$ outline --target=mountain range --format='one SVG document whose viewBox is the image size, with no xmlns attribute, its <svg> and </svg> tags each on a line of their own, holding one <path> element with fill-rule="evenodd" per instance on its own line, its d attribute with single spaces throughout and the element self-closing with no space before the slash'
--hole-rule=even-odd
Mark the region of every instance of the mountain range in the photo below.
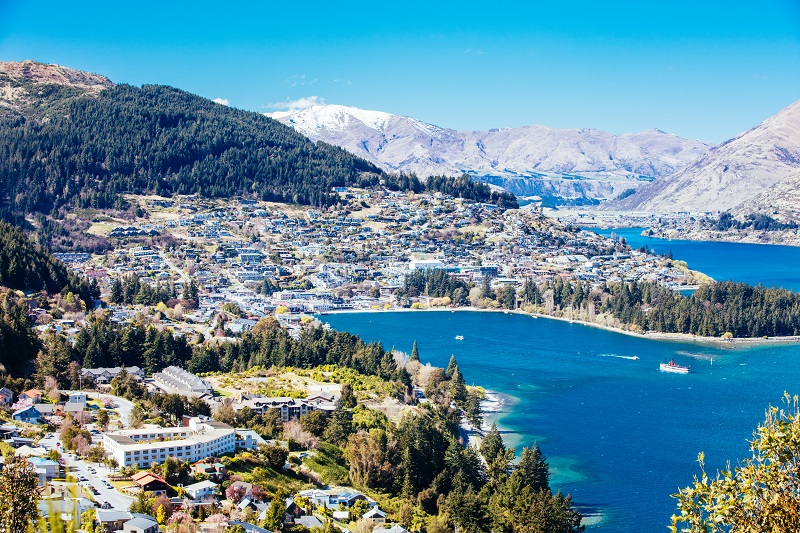
<svg viewBox="0 0 800 533">
<path fill-rule="evenodd" d="M 607 198 L 604 209 L 666 213 L 678 211 L 730 211 L 739 217 L 757 212 L 800 221 L 800 100 L 758 125 L 717 146 L 684 139 L 655 130 L 634 134 L 616 135 L 592 129 L 567 130 L 538 126 L 467 132 L 435 126 L 413 118 L 341 106 L 315 106 L 304 110 L 271 114 L 275 121 L 258 113 L 231 108 L 172 87 L 116 85 L 103 76 L 54 65 L 25 61 L 0 63 L 0 193 L 0 217 L 15 221 L 24 213 L 53 213 L 67 206 L 124 208 L 123 192 L 170 194 L 200 193 L 212 197 L 243 196 L 324 206 L 338 202 L 330 187 L 341 185 L 367 186 L 383 182 L 418 187 L 397 171 L 425 176 L 466 174 L 521 195 L 538 196 L 555 204 L 595 204 Z"/>
<path fill-rule="evenodd" d="M 337 145 L 389 171 L 415 173 L 421 178 L 431 175 L 464 173 L 500 186 L 520 195 L 551 197 L 562 202 L 571 200 L 586 204 L 617 196 L 659 177 L 684 168 L 711 148 L 709 143 L 683 139 L 656 129 L 634 134 L 617 135 L 594 129 L 561 129 L 538 125 L 482 131 L 459 131 L 430 124 L 414 118 L 338 105 L 316 105 L 300 110 L 268 114 L 312 139 Z"/>
<path fill-rule="evenodd" d="M 769 211 L 787 218 L 797 219 L 800 178 L 800 99 L 756 126 L 713 148 L 690 165 L 672 174 L 663 177 L 640 189 L 630 197 L 610 203 L 607 208 L 664 213 L 679 211 L 732 211 L 738 214 Z"/>
</svg>

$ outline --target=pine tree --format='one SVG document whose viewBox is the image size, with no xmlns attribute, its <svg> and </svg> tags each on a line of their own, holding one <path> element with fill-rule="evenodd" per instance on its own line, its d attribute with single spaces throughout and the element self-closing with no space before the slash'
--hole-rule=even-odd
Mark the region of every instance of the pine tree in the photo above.
<svg viewBox="0 0 800 533">
<path fill-rule="evenodd" d="M 452 354 L 447 368 L 445 371 L 445 376 L 449 379 L 451 378 L 454 372 L 458 367 L 458 365 L 454 354 Z"/>
<path fill-rule="evenodd" d="M 410 361 L 420 361 L 419 351 L 418 348 L 417 342 L 415 339 L 412 349 L 411 355 L 410 357 Z"/>
<path fill-rule="evenodd" d="M 497 427 L 495 423 L 493 423 L 490 429 L 482 440 L 480 448 L 480 451 L 487 463 L 487 464 L 491 464 L 498 456 L 506 451 L 506 449 Z"/>
<path fill-rule="evenodd" d="M 530 487 L 535 492 L 541 490 L 549 490 L 549 466 L 536 441 L 531 448 L 524 447 L 521 458 L 513 475 L 518 474 L 524 484 Z"/>
</svg>

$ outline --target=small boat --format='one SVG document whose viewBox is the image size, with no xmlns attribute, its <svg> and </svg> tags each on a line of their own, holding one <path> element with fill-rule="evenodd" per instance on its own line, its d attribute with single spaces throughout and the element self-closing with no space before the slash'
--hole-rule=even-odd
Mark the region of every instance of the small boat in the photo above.
<svg viewBox="0 0 800 533">
<path fill-rule="evenodd" d="M 464 340 L 464 336 L 462 335 L 457 335 L 456 337 L 455 335 L 455 340 Z"/>
<path fill-rule="evenodd" d="M 682 374 L 688 374 L 690 371 L 690 367 L 676 364 L 673 358 L 669 363 L 665 362 L 660 364 L 660 371 L 665 372 L 677 373 Z"/>
</svg>

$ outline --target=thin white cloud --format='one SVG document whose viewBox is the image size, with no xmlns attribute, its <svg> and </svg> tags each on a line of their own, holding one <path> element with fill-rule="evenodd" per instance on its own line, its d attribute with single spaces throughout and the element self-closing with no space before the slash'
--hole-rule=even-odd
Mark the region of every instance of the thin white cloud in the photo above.
<svg viewBox="0 0 800 533">
<path fill-rule="evenodd" d="M 290 89 L 299 86 L 311 86 L 315 84 L 318 80 L 318 78 L 310 79 L 309 80 L 305 74 L 296 74 L 291 76 L 285 81 Z"/>
<path fill-rule="evenodd" d="M 224 105 L 225 106 L 229 106 L 230 104 L 229 100 L 224 98 L 214 98 L 212 101 L 218 104 Z"/>
<path fill-rule="evenodd" d="M 325 105 L 325 99 L 316 95 L 314 96 L 303 97 L 295 100 L 288 100 L 284 102 L 268 103 L 266 107 L 273 109 L 292 111 L 305 109 L 315 105 Z"/>
</svg>

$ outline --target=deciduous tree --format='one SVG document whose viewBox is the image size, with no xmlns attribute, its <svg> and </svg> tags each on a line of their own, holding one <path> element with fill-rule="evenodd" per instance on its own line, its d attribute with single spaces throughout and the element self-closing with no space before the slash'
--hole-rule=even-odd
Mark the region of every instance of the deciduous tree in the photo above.
<svg viewBox="0 0 800 533">
<path fill-rule="evenodd" d="M 38 515 L 37 503 L 38 499 L 38 476 L 32 464 L 22 457 L 14 457 L 5 464 L 0 474 L 0 528 L 3 533 L 18 533 L 25 532 Z"/>
<path fill-rule="evenodd" d="M 706 473 L 703 453 L 698 454 L 701 471 L 700 478 L 695 477 L 694 483 L 673 495 L 678 501 L 678 513 L 672 517 L 670 528 L 671 532 L 708 533 L 752 533 L 800 531 L 800 409 L 797 396 L 791 397 L 784 397 L 785 408 L 770 407 L 763 422 L 754 433 L 754 438 L 750 445 L 751 457 L 744 459 L 736 468 L 720 471 L 713 479 Z"/>
</svg>

